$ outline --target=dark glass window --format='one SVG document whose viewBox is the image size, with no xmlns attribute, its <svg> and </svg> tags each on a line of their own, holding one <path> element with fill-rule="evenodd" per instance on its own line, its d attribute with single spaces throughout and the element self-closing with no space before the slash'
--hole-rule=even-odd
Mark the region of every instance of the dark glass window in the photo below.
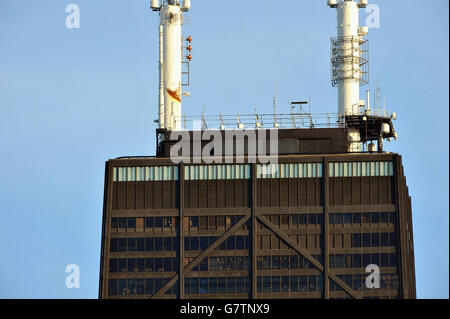
<svg viewBox="0 0 450 319">
<path fill-rule="evenodd" d="M 352 263 L 354 268 L 358 268 L 362 267 L 361 262 L 361 256 L 360 254 L 357 254 L 353 255 L 353 263 Z"/>
<path fill-rule="evenodd" d="M 137 295 L 144 295 L 145 293 L 145 279 L 137 279 Z"/>
<path fill-rule="evenodd" d="M 352 234 L 352 247 L 361 247 L 361 234 Z"/>
<path fill-rule="evenodd" d="M 236 292 L 239 293 L 244 293 L 245 291 L 245 284 L 244 277 L 237 277 L 236 280 Z"/>
<path fill-rule="evenodd" d="M 296 228 L 298 225 L 298 216 L 296 215 L 291 215 L 291 223 L 292 227 Z"/>
<path fill-rule="evenodd" d="M 258 276 L 257 279 L 257 292 L 260 293 L 264 290 L 262 290 L 263 288 L 263 280 L 261 276 Z"/>
<path fill-rule="evenodd" d="M 167 272 L 171 272 L 173 271 L 172 258 L 164 258 L 164 271 Z"/>
<path fill-rule="evenodd" d="M 362 265 L 363 267 L 367 267 L 371 263 L 370 258 L 371 260 L 371 255 L 369 254 L 363 254 L 362 259 Z"/>
<path fill-rule="evenodd" d="M 227 294 L 234 294 L 235 292 L 235 278 L 233 277 L 228 277 L 227 280 Z"/>
<path fill-rule="evenodd" d="M 272 279 L 272 291 L 275 292 L 280 292 L 280 277 L 278 276 L 273 276 Z"/>
<path fill-rule="evenodd" d="M 137 251 L 140 252 L 145 251 L 145 238 L 137 238 Z"/>
<path fill-rule="evenodd" d="M 371 213 L 371 223 L 376 224 L 380 223 L 379 222 L 379 213 Z"/>
<path fill-rule="evenodd" d="M 272 269 L 280 269 L 280 256 L 272 256 Z"/>
<path fill-rule="evenodd" d="M 388 214 L 386 213 L 381 213 L 380 216 L 380 222 L 383 223 L 388 223 Z"/>
<path fill-rule="evenodd" d="M 308 224 L 311 225 L 315 225 L 317 223 L 316 220 L 316 215 L 314 214 L 308 214 Z"/>
<path fill-rule="evenodd" d="M 235 248 L 235 238 L 236 237 L 232 236 L 227 239 L 227 250 L 234 250 Z"/>
<path fill-rule="evenodd" d="M 118 268 L 117 261 L 117 259 L 110 259 L 109 264 L 109 272 L 113 272 L 111 273 L 117 272 Z"/>
<path fill-rule="evenodd" d="M 163 239 L 161 237 L 157 237 L 155 238 L 154 239 L 154 251 L 162 251 L 163 247 Z"/>
<path fill-rule="evenodd" d="M 190 283 L 190 278 L 185 278 L 184 281 L 184 286 L 185 294 L 191 294 Z"/>
<path fill-rule="evenodd" d="M 128 218 L 128 228 L 132 229 L 136 228 L 136 218 Z"/>
<path fill-rule="evenodd" d="M 216 294 L 217 292 L 217 278 L 213 277 L 211 278 L 209 278 L 209 293 L 212 294 Z"/>
<path fill-rule="evenodd" d="M 154 218 L 152 217 L 146 217 L 145 220 L 145 227 L 148 228 L 153 228 L 154 224 Z"/>
<path fill-rule="evenodd" d="M 199 270 L 202 271 L 208 271 L 208 258 L 206 258 L 202 260 L 199 265 Z"/>
<path fill-rule="evenodd" d="M 120 260 L 119 258 L 119 264 L 118 262 L 119 269 L 118 267 L 119 272 L 126 272 L 127 270 L 127 259 L 123 258 L 121 258 Z"/>
<path fill-rule="evenodd" d="M 128 252 L 136 252 L 136 238 L 128 238 Z"/>
<path fill-rule="evenodd" d="M 157 291 L 161 289 L 163 284 L 163 280 L 161 278 L 157 278 L 156 280 L 155 278 L 154 288 L 155 286 L 155 291 Z"/>
<path fill-rule="evenodd" d="M 271 256 L 264 256 L 263 259 L 263 269 L 266 270 L 270 270 L 271 268 Z"/>
<path fill-rule="evenodd" d="M 153 288 L 153 279 L 146 279 L 145 282 L 146 280 L 146 285 L 145 289 L 146 295 L 152 295 L 154 293 Z"/>
<path fill-rule="evenodd" d="M 308 290 L 309 292 L 313 292 L 316 291 L 316 276 L 308 276 Z"/>
<path fill-rule="evenodd" d="M 335 267 L 338 268 L 343 268 L 344 266 L 344 260 L 343 255 L 335 255 Z"/>
<path fill-rule="evenodd" d="M 364 233 L 362 236 L 362 247 L 370 247 L 371 242 L 370 237 L 371 234 L 367 233 Z"/>
<path fill-rule="evenodd" d="M 163 227 L 163 218 L 161 217 L 155 217 L 154 222 L 154 227 L 161 228 Z"/>
<path fill-rule="evenodd" d="M 153 238 L 146 238 L 145 241 L 146 241 L 145 245 L 146 251 L 152 251 L 154 250 L 153 243 Z"/>
<path fill-rule="evenodd" d="M 136 279 L 128 279 L 128 294 L 131 295 L 136 295 Z"/>
<path fill-rule="evenodd" d="M 371 254 L 371 263 L 376 265 L 380 265 L 380 255 L 377 253 L 373 254 Z"/>
<path fill-rule="evenodd" d="M 125 279 L 120 279 L 119 282 L 119 295 L 127 295 L 127 280 Z"/>
<path fill-rule="evenodd" d="M 227 270 L 235 270 L 235 257 L 226 257 L 227 259 Z"/>
<path fill-rule="evenodd" d="M 392 223 L 396 223 L 396 213 L 389 213 L 389 222 Z"/>
<path fill-rule="evenodd" d="M 390 240 L 390 246 L 392 246 L 396 247 L 397 245 L 397 238 L 396 233 L 391 233 L 389 234 Z"/>
<path fill-rule="evenodd" d="M 298 256 L 290 256 L 290 269 L 298 269 Z"/>
<path fill-rule="evenodd" d="M 200 294 L 208 294 L 208 278 L 200 278 L 200 283 L 199 290 Z"/>
<path fill-rule="evenodd" d="M 108 295 L 113 296 L 117 295 L 117 280 L 115 279 L 110 279 L 108 282 Z"/>
<path fill-rule="evenodd" d="M 289 292 L 289 276 L 282 276 L 281 279 L 281 291 L 284 292 Z"/>
<path fill-rule="evenodd" d="M 144 258 L 141 258 L 137 259 L 137 271 L 139 272 L 143 272 L 145 268 L 145 260 Z"/>
<path fill-rule="evenodd" d="M 380 241 L 379 234 L 377 233 L 372 233 L 371 236 L 371 246 L 374 247 L 379 247 L 380 243 Z"/>
<path fill-rule="evenodd" d="M 172 238 L 170 237 L 165 237 L 164 240 L 164 251 L 172 251 Z"/>
<path fill-rule="evenodd" d="M 362 216 L 362 223 L 369 223 L 370 221 L 370 214 L 368 213 L 363 213 Z"/>
<path fill-rule="evenodd" d="M 397 262 L 398 258 L 397 254 L 390 254 L 389 258 L 390 262 L 389 265 L 390 263 L 390 267 L 397 267 Z"/>
<path fill-rule="evenodd" d="M 302 292 L 306 292 L 307 290 L 307 276 L 299 276 L 299 291 Z"/>
<path fill-rule="evenodd" d="M 132 258 L 131 258 L 129 259 L 128 260 L 128 272 L 134 272 L 136 267 L 136 259 Z"/>
<path fill-rule="evenodd" d="M 184 237 L 184 250 L 188 251 L 191 250 L 190 247 L 190 238 L 188 237 Z"/>
<path fill-rule="evenodd" d="M 389 261 L 388 257 L 389 255 L 384 253 L 382 254 L 381 255 L 381 267 L 388 267 L 389 265 Z"/>
<path fill-rule="evenodd" d="M 119 241 L 119 252 L 126 252 L 127 250 L 127 239 L 125 238 L 120 238 Z"/>
<path fill-rule="evenodd" d="M 226 278 L 224 277 L 220 277 L 217 279 L 218 283 L 217 281 L 218 287 L 218 293 L 221 294 L 225 294 L 226 292 Z"/>
<path fill-rule="evenodd" d="M 191 217 L 190 218 L 190 226 L 194 227 L 198 227 L 199 225 L 199 217 L 195 216 Z"/>
<path fill-rule="evenodd" d="M 263 292 L 271 292 L 272 288 L 271 281 L 271 277 L 267 276 L 264 276 L 263 279 Z"/>
<path fill-rule="evenodd" d="M 120 218 L 119 221 L 119 228 L 123 228 L 123 229 L 127 228 L 127 219 L 125 218 Z"/>
<path fill-rule="evenodd" d="M 237 250 L 241 250 L 244 249 L 244 245 L 245 237 L 243 236 L 236 236 L 236 248 Z"/>
<path fill-rule="evenodd" d="M 190 240 L 190 245 L 191 250 L 195 251 L 199 250 L 199 237 L 191 237 Z"/>
<path fill-rule="evenodd" d="M 203 251 L 207 249 L 208 247 L 208 237 L 200 237 L 200 250 Z"/>
<path fill-rule="evenodd" d="M 334 224 L 335 216 L 335 214 L 329 214 L 329 224 L 332 225 Z"/>
<path fill-rule="evenodd" d="M 381 233 L 381 245 L 382 247 L 386 247 L 389 246 L 389 240 L 388 233 Z"/>
<path fill-rule="evenodd" d="M 289 269 L 289 256 L 281 256 L 281 269 Z"/>
<path fill-rule="evenodd" d="M 344 214 L 344 224 L 352 224 L 352 215 L 351 213 L 348 213 Z"/>
<path fill-rule="evenodd" d="M 335 224 L 339 225 L 343 224 L 343 214 L 335 214 Z"/>
<path fill-rule="evenodd" d="M 119 221 L 118 218 L 112 218 L 111 223 L 111 228 L 113 229 L 117 229 L 119 225 Z"/>
<path fill-rule="evenodd" d="M 298 290 L 298 276 L 291 276 L 290 279 L 290 291 L 293 292 L 297 292 Z"/>
<path fill-rule="evenodd" d="M 357 213 L 353 214 L 353 224 L 360 224 L 361 222 L 361 213 Z"/>
<path fill-rule="evenodd" d="M 162 272 L 163 270 L 163 259 L 161 258 L 156 258 L 154 259 L 155 267 L 155 271 L 158 272 Z"/>
<path fill-rule="evenodd" d="M 353 289 L 356 290 L 360 290 L 360 289 L 362 286 L 362 276 L 360 275 L 353 275 Z"/>
<path fill-rule="evenodd" d="M 172 217 L 164 217 L 163 221 L 164 225 L 164 227 L 169 228 L 171 228 L 173 226 L 172 223 Z"/>
<path fill-rule="evenodd" d="M 113 252 L 117 252 L 118 250 L 118 239 L 114 238 L 113 237 L 110 241 L 110 251 Z"/>
<path fill-rule="evenodd" d="M 299 218 L 299 225 L 306 225 L 307 221 L 307 216 L 305 215 L 299 215 L 298 220 Z"/>
</svg>

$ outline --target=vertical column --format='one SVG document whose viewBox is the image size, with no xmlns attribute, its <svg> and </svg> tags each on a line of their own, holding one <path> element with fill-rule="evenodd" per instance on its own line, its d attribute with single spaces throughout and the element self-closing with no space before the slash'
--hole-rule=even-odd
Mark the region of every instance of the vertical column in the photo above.
<svg viewBox="0 0 450 319">
<path fill-rule="evenodd" d="M 324 278 L 323 283 L 324 281 L 324 299 L 330 299 L 329 292 L 329 279 L 328 275 L 329 271 L 329 245 L 330 239 L 329 232 L 330 234 L 329 219 L 329 167 L 328 160 L 325 156 L 323 159 L 324 170 L 323 174 L 324 192 L 323 200 L 324 214 L 324 223 L 323 228 L 324 248 L 323 254 L 324 266 L 324 275 L 323 273 Z"/>
<path fill-rule="evenodd" d="M 251 265 L 252 263 L 252 269 L 251 273 L 252 277 L 251 284 L 251 298 L 256 300 L 257 296 L 257 223 L 255 211 L 257 201 L 256 198 L 257 194 L 256 190 L 257 184 L 257 178 L 256 169 L 257 163 L 251 164 L 252 170 L 252 185 L 251 190 L 252 194 L 251 207 L 251 221 L 252 225 L 251 230 L 252 239 L 251 256 L 252 260 Z"/>
<path fill-rule="evenodd" d="M 179 167 L 178 195 L 179 215 L 179 270 L 179 295 L 180 299 L 184 299 L 184 215 L 183 211 L 184 205 L 184 166 L 181 162 L 178 167 Z"/>
</svg>

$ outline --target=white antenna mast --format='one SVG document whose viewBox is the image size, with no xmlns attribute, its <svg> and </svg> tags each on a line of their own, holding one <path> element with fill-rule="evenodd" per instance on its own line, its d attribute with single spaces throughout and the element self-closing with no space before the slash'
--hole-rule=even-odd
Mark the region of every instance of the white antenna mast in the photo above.
<svg viewBox="0 0 450 319">
<path fill-rule="evenodd" d="M 332 8 L 337 8 L 337 37 L 331 39 L 332 85 L 338 87 L 338 106 L 339 122 L 341 126 L 345 126 L 345 116 L 359 115 L 359 108 L 363 103 L 360 99 L 360 85 L 368 84 L 367 60 L 365 57 L 367 42 L 363 37 L 368 34 L 368 27 L 359 27 L 359 9 L 367 6 L 368 0 L 359 0 L 359 3 L 353 0 L 328 0 L 328 5 Z M 350 152 L 361 152 L 360 134 L 358 130 L 349 128 Z"/>
</svg>

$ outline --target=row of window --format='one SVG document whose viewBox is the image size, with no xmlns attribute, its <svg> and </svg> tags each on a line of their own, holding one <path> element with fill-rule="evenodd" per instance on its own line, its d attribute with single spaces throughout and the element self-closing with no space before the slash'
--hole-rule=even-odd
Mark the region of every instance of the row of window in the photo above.
<svg viewBox="0 0 450 319">
<path fill-rule="evenodd" d="M 323 177 L 323 163 L 293 163 L 291 164 L 267 164 L 257 165 L 257 178 L 267 179 L 276 178 L 319 178 Z"/>
<path fill-rule="evenodd" d="M 257 270 L 263 270 L 298 269 L 302 269 L 315 268 L 312 263 L 302 256 L 296 255 L 287 255 L 283 256 L 257 256 Z M 322 264 L 323 257 L 320 255 L 314 255 L 313 257 L 320 263 Z"/>
<path fill-rule="evenodd" d="M 109 270 L 111 273 L 124 272 L 168 272 L 177 271 L 178 267 L 177 258 L 157 258 L 122 258 L 118 259 L 112 258 L 109 262 Z"/>
<path fill-rule="evenodd" d="M 251 179 L 251 165 L 191 165 L 189 166 L 185 166 L 185 172 L 184 179 L 187 180 L 213 180 L 246 179 Z"/>
<path fill-rule="evenodd" d="M 205 250 L 216 241 L 218 237 L 212 236 L 204 236 L 200 237 L 184 237 L 184 247 L 185 251 L 201 251 Z M 219 246 L 216 250 L 248 250 L 250 247 L 250 238 L 247 236 L 231 236 L 223 242 Z"/>
<path fill-rule="evenodd" d="M 121 230 L 134 232 L 139 231 L 151 232 L 161 230 L 165 230 L 169 231 L 174 230 L 177 224 L 177 217 L 140 217 L 136 218 L 132 217 L 133 218 L 111 218 L 111 227 L 112 231 L 117 231 Z"/>
<path fill-rule="evenodd" d="M 396 224 L 396 213 L 378 213 L 333 213 L 329 214 L 329 225 L 341 225 L 343 224 L 348 225 L 354 224 L 352 225 L 369 224 L 373 226 L 381 224 L 385 224 L 389 223 Z"/>
<path fill-rule="evenodd" d="M 329 163 L 329 177 L 349 177 L 372 176 L 394 176 L 394 166 L 392 161 L 384 161 L 382 162 L 341 162 Z"/>
<path fill-rule="evenodd" d="M 354 274 L 352 275 L 338 275 L 337 277 L 340 279 L 348 286 L 352 289 L 357 291 L 360 290 L 374 290 L 374 288 L 371 289 L 367 287 L 366 282 L 367 275 Z M 399 274 L 380 274 L 380 289 L 387 290 L 395 290 L 399 289 Z M 330 280 L 330 291 L 343 291 L 343 289 L 332 280 Z"/>
<path fill-rule="evenodd" d="M 397 247 L 397 238 L 396 233 L 390 232 L 392 233 L 362 233 L 364 234 L 358 233 L 352 234 L 352 248 L 367 247 Z"/>
<path fill-rule="evenodd" d="M 277 226 L 288 226 L 292 228 L 304 227 L 308 225 L 323 225 L 323 214 L 276 214 L 274 215 L 264 215 L 270 222 Z"/>
<path fill-rule="evenodd" d="M 371 264 L 379 265 L 377 266 L 382 267 L 397 267 L 398 263 L 398 255 L 394 253 L 389 254 L 387 253 L 374 253 L 370 254 L 362 254 L 340 255 L 329 255 L 329 264 L 330 268 L 357 268 L 366 267 Z"/>
<path fill-rule="evenodd" d="M 257 276 L 257 292 L 262 293 L 299 292 L 319 292 L 323 291 L 323 276 L 317 275 L 310 275 L 306 276 Z"/>
<path fill-rule="evenodd" d="M 147 238 L 112 238 L 110 241 L 110 252 L 133 252 L 156 251 L 178 251 L 178 239 L 175 237 L 149 237 Z"/>
<path fill-rule="evenodd" d="M 162 288 L 165 284 L 171 280 L 171 278 L 148 278 L 146 279 L 110 279 L 108 282 L 108 295 L 111 296 L 144 295 L 152 295 Z M 169 295 L 174 294 L 178 294 L 179 288 L 178 282 L 173 287 L 168 290 L 165 294 Z"/>
<path fill-rule="evenodd" d="M 250 270 L 250 257 L 248 256 L 214 256 L 212 257 L 208 257 L 202 260 L 199 265 L 193 268 L 193 271 L 215 271 L 219 270 L 223 271 Z M 189 264 L 195 258 L 185 258 L 185 265 Z"/>
<path fill-rule="evenodd" d="M 192 231 L 203 230 L 208 230 L 227 229 L 232 227 L 241 220 L 243 216 L 193 216 L 191 217 L 184 217 L 184 227 L 186 232 Z"/>
<path fill-rule="evenodd" d="M 113 167 L 113 182 L 136 181 L 173 181 L 179 179 L 179 170 L 178 166 L 152 166 L 148 167 Z"/>
<path fill-rule="evenodd" d="M 250 282 L 249 277 L 210 277 L 208 278 L 185 278 L 184 283 L 184 290 L 185 294 L 199 295 L 206 294 L 212 295 L 217 294 L 242 294 L 250 292 Z"/>
</svg>

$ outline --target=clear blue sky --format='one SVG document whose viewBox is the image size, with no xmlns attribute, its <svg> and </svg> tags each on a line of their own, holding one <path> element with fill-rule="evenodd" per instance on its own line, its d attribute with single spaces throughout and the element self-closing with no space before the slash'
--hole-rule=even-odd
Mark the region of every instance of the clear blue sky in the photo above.
<svg viewBox="0 0 450 319">
<path fill-rule="evenodd" d="M 149 0 L 0 0 L 0 252 L 0 298 L 97 298 L 103 197 L 104 163 L 108 159 L 126 155 L 153 155 L 155 151 L 155 125 L 152 121 L 157 117 L 158 55 L 157 15 L 149 9 Z M 448 0 L 410 1 L 376 0 L 381 10 L 380 28 L 369 30 L 372 90 L 378 75 L 389 110 L 397 112 L 398 141 L 386 145 L 386 150 L 402 154 L 413 207 L 417 292 L 419 298 L 449 298 L 449 199 L 449 149 L 449 91 Z M 330 85 L 329 38 L 335 35 L 336 12 L 326 7 L 326 1 L 284 1 L 252 0 L 235 2 L 192 0 L 192 11 L 186 19 L 185 34 L 193 35 L 192 97 L 184 100 L 183 110 L 189 114 L 199 114 L 205 102 L 208 114 L 244 112 L 251 113 L 256 104 L 263 111 L 272 111 L 273 81 L 277 80 L 279 111 L 289 112 L 289 101 L 312 98 L 313 112 L 337 112 L 337 90 Z M 81 29 L 65 28 L 65 7 L 72 2 L 81 8 Z M 81 273 L 81 289 L 65 288 L 66 264 L 79 264 Z M 362 10 L 361 21 L 365 21 L 366 13 Z"/>
</svg>

